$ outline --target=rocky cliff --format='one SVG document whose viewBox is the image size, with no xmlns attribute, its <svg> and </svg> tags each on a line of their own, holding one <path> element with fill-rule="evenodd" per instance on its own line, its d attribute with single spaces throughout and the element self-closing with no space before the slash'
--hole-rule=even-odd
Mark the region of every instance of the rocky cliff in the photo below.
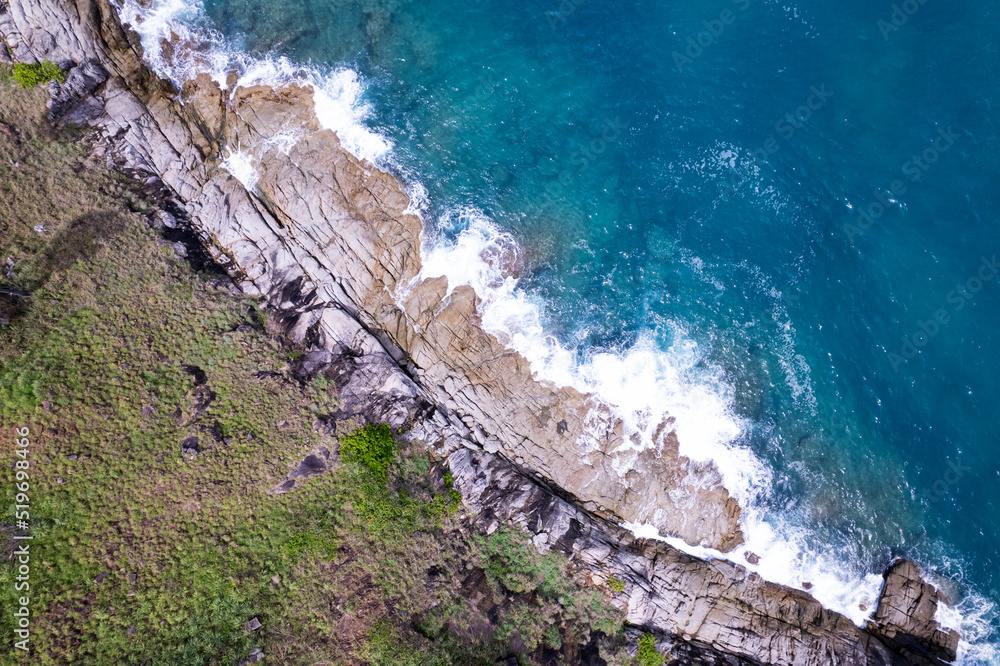
<svg viewBox="0 0 1000 666">
<path fill-rule="evenodd" d="M 660 423 L 654 448 L 637 453 L 628 446 L 623 423 L 593 397 L 534 380 L 526 361 L 476 326 L 476 294 L 466 285 L 450 290 L 445 278 L 419 280 L 421 220 L 405 212 L 410 201 L 397 178 L 361 161 L 342 148 L 335 133 L 319 128 L 310 90 L 293 85 L 278 90 L 260 86 L 223 89 L 206 74 L 184 83 L 180 91 L 153 76 L 141 60 L 141 44 L 119 27 L 112 7 L 76 6 L 91 15 L 86 29 L 73 31 L 55 19 L 52 9 L 19 3 L 10 7 L 6 40 L 17 60 L 40 58 L 79 63 L 64 86 L 53 85 L 53 111 L 73 121 L 97 124 L 111 137 L 120 167 L 156 174 L 173 193 L 218 259 L 240 274 L 244 290 L 305 311 L 297 330 L 326 348 L 341 340 L 347 319 L 357 322 L 443 407 L 462 420 L 478 443 L 553 481 L 590 509 L 636 523 L 649 523 L 690 543 L 728 551 L 742 543 L 738 504 L 729 496 L 712 464 L 695 464 L 680 455 L 671 422 Z M 250 193 L 220 163 L 236 150 L 255 171 L 256 185 Z M 102 90 L 95 98 L 87 95 L 100 83 Z M 293 283 L 292 299 L 281 295 Z M 645 473 L 618 473 L 635 467 Z"/>
<path fill-rule="evenodd" d="M 65 84 L 51 83 L 51 112 L 65 122 L 94 125 L 105 135 L 109 162 L 162 190 L 174 215 L 160 218 L 168 225 L 189 225 L 247 293 L 262 296 L 283 314 L 291 336 L 312 346 L 311 364 L 335 368 L 344 410 L 407 428 L 447 458 L 466 502 L 483 530 L 510 519 L 533 531 L 537 547 L 565 551 L 593 570 L 595 584 L 613 575 L 628 583 L 618 598 L 633 623 L 653 629 L 681 653 L 711 663 L 858 664 L 937 663 L 954 657 L 957 634 L 939 631 L 933 619 L 938 597 L 911 566 L 893 568 L 873 623 L 864 631 L 804 593 L 768 583 L 737 565 L 697 560 L 661 543 L 638 541 L 614 524 L 618 520 L 653 524 L 664 533 L 728 552 L 742 543 L 738 508 L 712 465 L 696 464 L 681 455 L 670 420 L 660 424 L 654 449 L 621 451 L 629 435 L 610 409 L 588 394 L 534 380 L 527 362 L 477 325 L 477 294 L 467 286 L 450 287 L 444 278 L 421 279 L 421 225 L 399 180 L 343 150 L 336 134 L 319 126 L 308 87 L 240 87 L 234 73 L 224 87 L 204 74 L 178 85 L 157 77 L 143 61 L 140 39 L 121 25 L 116 9 L 105 0 L 17 0 L 0 8 L 0 31 L 9 57 L 19 61 L 54 60 L 70 70 Z M 237 152 L 255 173 L 249 190 L 222 165 Z"/>
</svg>

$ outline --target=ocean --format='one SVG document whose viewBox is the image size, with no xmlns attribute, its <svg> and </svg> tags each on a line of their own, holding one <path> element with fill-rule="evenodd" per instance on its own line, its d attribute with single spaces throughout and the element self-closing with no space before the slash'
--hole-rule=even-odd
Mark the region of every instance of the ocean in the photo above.
<svg viewBox="0 0 1000 666">
<path fill-rule="evenodd" d="M 395 172 L 406 182 L 427 230 L 423 273 L 474 285 L 482 298 L 483 326 L 528 358 L 537 376 L 598 393 L 640 434 L 666 412 L 675 417 L 683 455 L 718 463 L 727 486 L 745 508 L 746 548 L 762 558 L 751 566 L 738 551 L 727 556 L 773 580 L 804 589 L 860 624 L 871 614 L 884 569 L 896 555 L 913 558 L 956 605 L 939 610 L 940 621 L 963 632 L 962 664 L 1000 663 L 1000 448 L 993 430 L 1000 397 L 1000 142 L 992 104 L 1000 104 L 1000 17 L 994 4 L 976 0 L 957 6 L 935 0 L 806 2 L 744 0 L 602 3 L 591 0 L 423 0 L 154 0 L 148 9 L 128 0 L 121 13 L 142 36 L 147 57 L 165 74 L 181 81 L 200 67 L 221 77 L 235 66 L 243 83 L 304 80 L 316 87 L 319 117 L 356 154 Z M 170 34 L 203 39 L 203 55 L 181 62 L 159 47 Z M 483 257 L 517 248 L 521 273 L 503 275 Z M 226 166 L 252 186 L 252 167 L 233 155 Z"/>
</svg>

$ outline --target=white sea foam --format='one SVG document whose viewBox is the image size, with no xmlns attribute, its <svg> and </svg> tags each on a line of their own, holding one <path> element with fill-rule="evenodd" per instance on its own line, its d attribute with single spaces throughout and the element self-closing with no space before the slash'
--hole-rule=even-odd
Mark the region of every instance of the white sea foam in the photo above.
<svg viewBox="0 0 1000 666">
<path fill-rule="evenodd" d="M 353 154 L 374 164 L 384 164 L 384 159 L 391 153 L 392 145 L 390 140 L 367 127 L 365 123 L 373 111 L 364 98 L 365 87 L 362 80 L 356 72 L 347 68 L 337 68 L 324 73 L 314 68 L 304 68 L 283 57 L 272 57 L 252 59 L 240 57 L 244 71 L 237 81 L 238 86 L 265 85 L 278 86 L 292 82 L 312 88 L 316 115 L 321 127 L 334 131 L 338 136 L 343 146 Z"/>
<path fill-rule="evenodd" d="M 516 278 L 503 275 L 501 262 L 489 260 L 515 248 L 514 239 L 501 231 L 483 215 L 470 207 L 451 211 L 437 226 L 459 232 L 451 239 L 431 238 L 425 253 L 421 277 L 448 276 L 450 289 L 462 284 L 472 285 L 481 299 L 482 326 L 527 359 L 536 378 L 598 395 L 623 420 L 628 434 L 638 433 L 643 446 L 652 446 L 651 432 L 664 416 L 674 416 L 681 454 L 698 461 L 712 460 L 720 470 L 725 486 L 744 506 L 743 528 L 747 544 L 730 554 L 692 546 L 677 538 L 662 538 L 652 525 L 627 524 L 637 536 L 661 539 L 697 557 L 728 559 L 758 572 L 763 578 L 810 592 L 827 607 L 839 611 L 860 625 L 871 615 L 881 582 L 881 575 L 847 571 L 838 556 L 817 553 L 808 547 L 806 532 L 755 509 L 770 485 L 770 468 L 738 443 L 745 424 L 732 412 L 733 394 L 721 372 L 706 361 L 703 350 L 677 324 L 671 324 L 674 343 L 667 349 L 660 349 L 649 335 L 623 349 L 590 351 L 581 355 L 562 344 L 547 332 L 542 301 L 519 289 Z M 751 552 L 761 558 L 757 565 L 750 564 L 743 554 Z"/>
<path fill-rule="evenodd" d="M 668 323 L 674 343 L 667 349 L 660 349 L 649 334 L 623 349 L 592 350 L 582 355 L 560 343 L 547 331 L 542 301 L 520 289 L 516 278 L 502 273 L 500 258 L 517 251 L 513 238 L 497 229 L 485 216 L 470 208 L 447 214 L 438 227 L 451 227 L 459 233 L 451 242 L 441 237 L 424 239 L 423 276 L 447 275 L 451 289 L 460 284 L 472 285 L 482 299 L 483 326 L 528 359 L 537 378 L 599 395 L 631 431 L 640 435 L 640 446 L 652 446 L 651 431 L 665 414 L 674 417 L 682 454 L 696 461 L 714 460 L 726 486 L 744 508 L 742 524 L 748 543 L 730 554 L 690 546 L 676 537 L 663 540 L 698 557 L 729 559 L 755 571 L 768 580 L 810 591 L 820 602 L 862 624 L 872 611 L 882 577 L 853 570 L 837 557 L 809 547 L 805 532 L 777 516 L 756 509 L 770 484 L 770 469 L 738 443 L 745 424 L 732 412 L 733 390 L 679 323 Z M 230 71 L 237 71 L 239 85 L 296 83 L 312 88 L 320 126 L 335 131 L 345 147 L 355 155 L 380 166 L 391 165 L 393 142 L 367 126 L 372 110 L 364 100 L 365 82 L 354 70 L 304 67 L 281 57 L 255 57 L 227 43 L 211 26 L 200 0 L 156 0 L 146 9 L 135 0 L 125 0 L 120 6 L 121 19 L 140 34 L 147 62 L 161 75 L 181 83 L 205 71 L 223 86 Z M 955 608 L 939 607 L 938 619 L 963 633 L 959 664 L 1000 663 L 994 647 L 986 642 L 995 607 L 982 597 L 968 597 Z M 679 171 L 695 170 L 718 178 L 739 171 L 738 189 L 748 186 L 753 195 L 776 212 L 788 206 L 787 200 L 772 187 L 759 183 L 759 170 L 739 147 L 721 144 L 710 149 L 700 161 L 680 165 Z M 303 135 L 302 130 L 279 133 L 254 146 L 230 147 L 222 165 L 252 191 L 257 184 L 259 156 L 274 147 L 287 153 Z M 801 367 L 788 336 L 783 336 L 782 366 L 790 386 L 811 401 L 807 367 Z M 425 216 L 428 209 L 426 190 L 411 177 L 409 213 Z M 661 538 L 653 526 L 629 524 L 638 537 Z M 189 46 L 169 59 L 161 46 L 164 40 Z M 696 272 L 704 268 L 700 258 L 681 254 Z M 774 310 L 775 324 L 788 320 L 785 312 Z M 750 551 L 761 558 L 754 566 L 744 557 Z"/>
<path fill-rule="evenodd" d="M 421 277 L 448 276 L 450 290 L 463 283 L 474 287 L 481 300 L 482 326 L 526 357 L 536 378 L 599 395 L 622 418 L 628 431 L 639 433 L 645 445 L 651 445 L 649 430 L 663 414 L 674 416 L 682 454 L 697 460 L 713 460 L 720 469 L 726 486 L 744 508 L 741 524 L 747 541 L 731 554 L 690 545 L 677 538 L 663 536 L 650 524 L 624 524 L 637 536 L 660 540 L 701 559 L 727 559 L 759 574 L 764 579 L 808 592 L 825 607 L 839 612 L 862 627 L 875 611 L 883 577 L 866 569 L 865 563 L 850 561 L 844 552 L 817 546 L 791 513 L 787 517 L 762 509 L 760 502 L 770 484 L 770 469 L 738 444 L 743 424 L 730 410 L 733 396 L 721 373 L 707 364 L 697 344 L 675 325 L 672 347 L 660 350 L 648 335 L 625 349 L 591 351 L 581 356 L 549 335 L 544 316 L 544 302 L 519 288 L 517 278 L 505 274 L 499 258 L 516 249 L 515 241 L 474 208 L 459 208 L 446 214 L 436 227 L 455 231 L 450 239 L 440 235 L 427 240 Z M 946 626 L 958 629 L 963 636 L 958 663 L 964 666 L 999 663 L 995 645 L 989 642 L 990 618 L 996 617 L 993 603 L 973 595 L 954 608 L 939 606 L 938 619 Z M 807 365 L 803 367 L 795 351 L 787 313 L 780 303 L 773 308 L 772 319 L 782 332 L 780 350 L 787 382 L 797 402 L 811 411 L 816 408 Z M 687 258 L 697 268 L 698 258 Z M 746 558 L 756 554 L 756 565 Z"/>
<path fill-rule="evenodd" d="M 270 137 L 261 140 L 250 146 L 225 149 L 226 155 L 220 164 L 242 183 L 248 191 L 255 192 L 260 175 L 259 168 L 261 157 L 272 149 L 288 155 L 292 149 L 301 139 L 305 133 L 302 129 L 293 128 L 281 131 Z"/>
<path fill-rule="evenodd" d="M 178 83 L 194 78 L 200 72 L 207 72 L 224 87 L 228 74 L 234 71 L 238 74 L 237 86 L 264 85 L 279 86 L 294 83 L 310 88 L 313 92 L 316 116 L 321 127 L 335 132 L 346 149 L 356 156 L 377 165 L 384 165 L 392 149 L 392 141 L 365 125 L 373 110 L 364 98 L 365 88 L 363 79 L 353 70 L 342 67 L 324 70 L 316 67 L 304 67 L 284 57 L 271 56 L 255 57 L 231 45 L 212 28 L 201 0 L 155 0 L 147 9 L 134 0 L 125 0 L 120 9 L 122 20 L 140 35 L 146 60 L 157 73 Z M 174 49 L 173 57 L 167 58 L 162 47 L 164 41 L 184 46 Z M 253 150 L 244 145 L 240 150 Z"/>
<path fill-rule="evenodd" d="M 865 574 L 846 571 L 842 559 L 808 548 L 803 530 L 782 522 L 779 527 L 773 526 L 750 508 L 750 517 L 744 519 L 743 526 L 747 540 L 741 547 L 730 553 L 724 553 L 710 548 L 694 547 L 675 537 L 661 537 L 654 526 L 629 523 L 623 525 L 638 537 L 663 541 L 676 548 L 701 559 L 717 559 L 730 561 L 757 573 L 765 580 L 807 591 L 825 607 L 838 611 L 861 627 L 873 614 L 883 577 L 871 573 Z M 751 564 L 745 557 L 751 553 L 759 557 L 757 564 Z"/>
<path fill-rule="evenodd" d="M 249 153 L 242 150 L 234 150 L 221 162 L 221 166 L 231 173 L 233 177 L 240 181 L 248 192 L 255 192 L 257 183 L 259 179 L 259 173 L 256 166 L 256 159 Z"/>
<path fill-rule="evenodd" d="M 961 636 L 956 664 L 962 666 L 1000 665 L 1000 649 L 994 635 L 995 630 L 991 622 L 997 613 L 997 603 L 976 593 L 972 593 L 966 596 L 954 606 L 939 604 L 934 617 L 941 627 L 957 630 Z"/>
<path fill-rule="evenodd" d="M 119 6 L 120 19 L 140 36 L 145 60 L 159 75 L 170 78 L 176 82 L 183 82 L 202 72 L 214 73 L 223 68 L 235 52 L 225 45 L 225 40 L 217 33 L 207 27 L 207 19 L 202 3 L 197 0 L 157 0 L 145 8 L 136 0 L 125 0 Z M 191 46 L 171 58 L 163 49 L 164 43 L 175 44 L 185 44 Z"/>
<path fill-rule="evenodd" d="M 681 453 L 695 461 L 714 461 L 732 495 L 747 501 L 769 484 L 769 469 L 747 450 L 734 444 L 742 431 L 740 419 L 733 414 L 731 387 L 721 378 L 721 371 L 707 363 L 702 351 L 679 324 L 671 324 L 674 342 L 666 351 L 658 347 L 649 333 L 624 349 L 589 351 L 582 357 L 549 334 L 543 316 L 543 303 L 518 288 L 516 277 L 503 275 L 503 262 L 488 260 L 517 250 L 514 239 L 497 228 L 488 218 L 472 208 L 451 211 L 442 222 L 442 226 L 462 229 L 452 243 L 431 240 L 425 252 L 421 277 L 448 276 L 449 288 L 464 284 L 473 286 L 483 302 L 480 309 L 483 327 L 527 359 L 536 378 L 598 395 L 624 423 L 628 435 L 639 434 L 640 447 L 653 446 L 653 434 L 665 417 L 674 417 Z"/>
</svg>

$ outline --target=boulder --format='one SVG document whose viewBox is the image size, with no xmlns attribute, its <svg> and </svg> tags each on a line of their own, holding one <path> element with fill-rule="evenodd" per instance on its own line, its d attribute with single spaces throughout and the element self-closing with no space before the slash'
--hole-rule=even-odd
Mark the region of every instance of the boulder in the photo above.
<svg viewBox="0 0 1000 666">
<path fill-rule="evenodd" d="M 885 642 L 895 645 L 902 654 L 930 654 L 946 661 L 955 661 L 960 635 L 953 630 L 941 630 L 935 620 L 938 604 L 942 602 L 942 597 L 936 588 L 922 579 L 920 567 L 913 562 L 903 559 L 897 559 L 884 574 L 884 582 L 876 610 L 869 624 L 869 631 L 882 637 Z"/>
</svg>

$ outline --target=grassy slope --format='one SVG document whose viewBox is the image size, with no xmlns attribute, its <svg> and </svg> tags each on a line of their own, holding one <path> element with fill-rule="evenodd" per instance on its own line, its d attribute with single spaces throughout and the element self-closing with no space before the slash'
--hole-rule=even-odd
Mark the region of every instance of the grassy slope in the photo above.
<svg viewBox="0 0 1000 666">
<path fill-rule="evenodd" d="M 314 427 L 315 419 L 336 409 L 336 391 L 321 377 L 306 386 L 290 378 L 291 349 L 270 333 L 257 304 L 231 292 L 218 277 L 195 273 L 150 230 L 143 217 L 150 205 L 121 174 L 109 173 L 87 157 L 88 138 L 80 132 L 53 130 L 45 120 L 44 90 L 18 90 L 2 79 L 10 72 L 0 68 L 0 288 L 30 293 L 30 297 L 0 296 L 0 368 L 0 460 L 13 461 L 14 426 L 31 427 L 32 663 L 235 664 L 255 648 L 263 649 L 270 664 L 489 664 L 509 654 L 521 654 L 522 664 L 564 658 L 552 650 L 585 641 L 592 630 L 618 633 L 621 618 L 605 602 L 605 594 L 575 579 L 562 556 L 539 557 L 516 529 L 464 538 L 441 470 L 421 450 L 394 451 L 387 479 L 354 462 L 299 484 L 289 494 L 267 495 L 303 457 L 320 445 L 336 450 L 336 441 Z M 13 608 L 13 471 L 5 463 L 0 492 L 0 608 Z M 0 618 L 0 665 L 25 661 L 6 653 L 13 640 L 13 620 L 6 610 Z M 202 454 L 182 456 L 180 441 L 197 436 Z M 486 618 L 471 598 L 496 601 L 494 617 Z M 264 627 L 251 633 L 242 626 L 256 616 Z"/>
</svg>

